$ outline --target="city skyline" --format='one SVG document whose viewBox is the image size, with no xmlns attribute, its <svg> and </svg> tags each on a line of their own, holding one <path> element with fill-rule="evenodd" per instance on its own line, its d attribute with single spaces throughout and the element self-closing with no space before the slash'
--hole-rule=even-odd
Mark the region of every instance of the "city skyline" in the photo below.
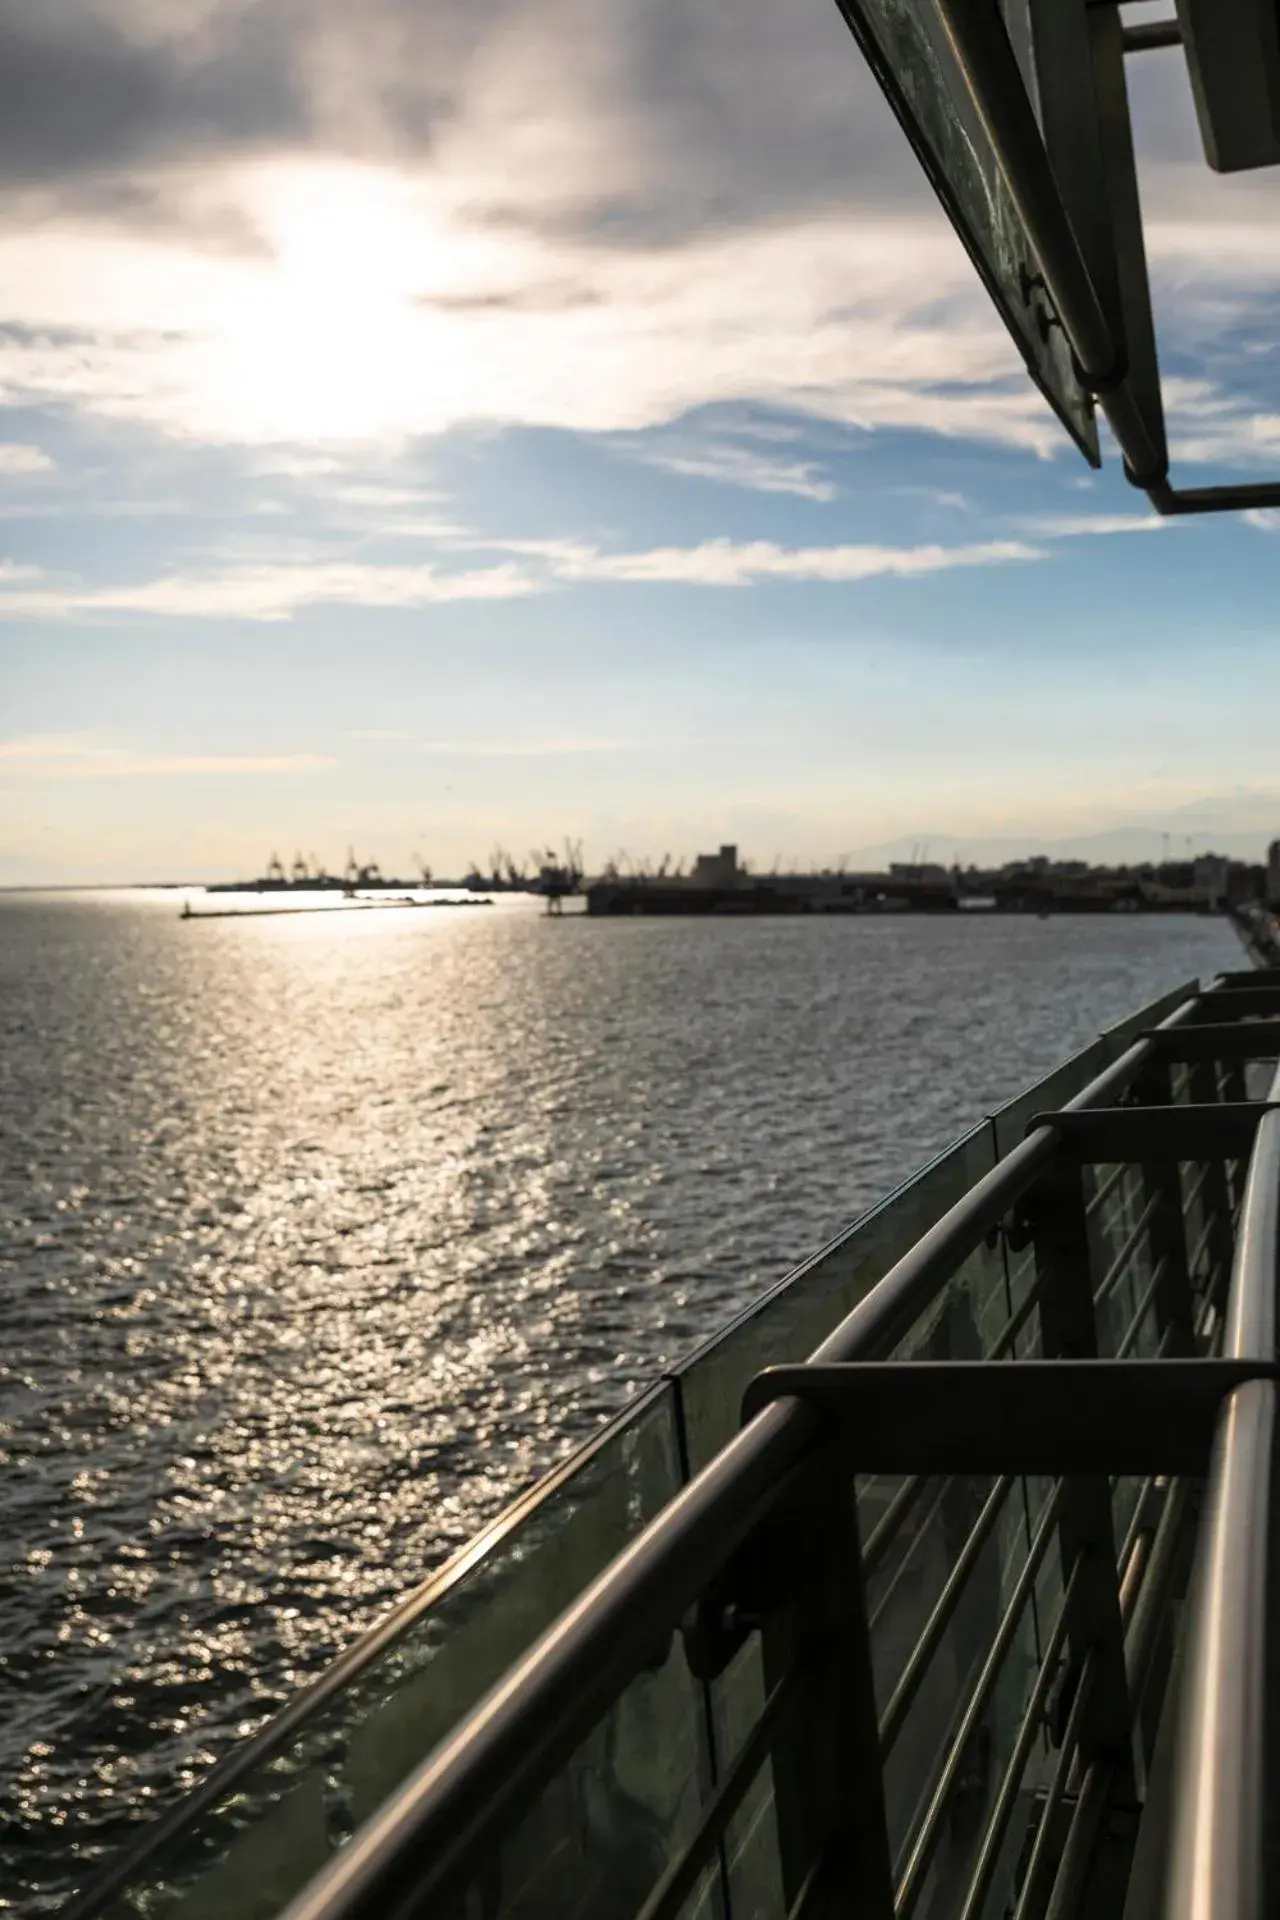
<svg viewBox="0 0 1280 1920">
<path fill-rule="evenodd" d="M 1084 467 L 1030 383 L 829 0 L 803 0 L 784 23 L 762 0 L 734 9 L 544 0 L 487 13 L 378 0 L 356 22 L 344 9 L 110 0 L 50 10 L 29 0 L 2 27 L 0 174 L 0 884 L 223 877 L 325 847 L 458 872 L 496 843 L 685 852 L 726 841 L 801 864 L 919 842 L 1084 849 L 1106 834 L 1137 857 L 1163 834 L 1255 858 L 1280 829 L 1274 588 L 1280 513 L 1162 524 L 1123 480 L 1113 447 L 1099 476 Z M 1280 469 L 1274 321 L 1280 302 L 1280 226 L 1268 175 L 1215 178 L 1203 166 L 1180 57 L 1156 52 L 1130 65 L 1175 466 L 1188 484 Z"/>
<path fill-rule="evenodd" d="M 1105 871 L 1117 868 L 1176 868 L 1221 859 L 1240 866 L 1265 866 L 1280 837 L 1262 843 L 1248 836 L 1176 834 L 1152 828 L 1123 827 L 1059 841 L 1017 835 L 962 838 L 941 833 L 843 848 L 836 854 L 767 853 L 730 843 L 745 873 L 877 873 L 893 868 L 945 871 L 996 871 L 1043 863 Z M 170 874 L 85 882 L 0 882 L 0 892 L 84 886 L 122 889 L 262 881 L 274 871 L 301 886 L 309 876 L 331 882 L 364 871 L 414 888 L 428 875 L 431 885 L 444 886 L 474 880 L 533 880 L 544 867 L 571 868 L 587 878 L 609 871 L 655 877 L 688 873 L 707 850 L 691 842 L 656 851 L 642 847 L 588 848 L 570 835 L 559 846 L 539 843 L 525 849 L 499 841 L 476 857 L 447 868 L 430 861 L 418 845 L 405 858 L 382 858 L 378 848 L 348 846 L 342 854 L 280 842 L 267 856 L 236 871 L 175 871 Z"/>
</svg>

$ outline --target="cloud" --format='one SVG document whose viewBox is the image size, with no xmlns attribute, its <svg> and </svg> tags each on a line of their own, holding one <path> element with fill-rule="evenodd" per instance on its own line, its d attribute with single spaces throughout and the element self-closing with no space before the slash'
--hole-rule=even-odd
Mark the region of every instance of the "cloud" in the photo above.
<svg viewBox="0 0 1280 1920">
<path fill-rule="evenodd" d="M 0 740 L 0 779 L 10 777 L 83 779 L 108 777 L 271 774 L 290 774 L 316 771 L 337 764 L 331 757 L 310 753 L 216 755 L 199 753 L 158 754 L 139 752 L 126 748 L 99 744 L 86 735 L 39 735 Z"/>
<path fill-rule="evenodd" d="M 54 464 L 50 457 L 36 446 L 18 443 L 0 443 L 0 477 L 21 476 L 50 471 Z"/>
<path fill-rule="evenodd" d="M 1280 467 L 1280 414 L 1248 414 L 1241 408 L 1215 425 L 1196 431 L 1174 434 L 1169 441 L 1173 461 L 1186 463 L 1251 467 L 1261 466 L 1271 470 Z"/>
<path fill-rule="evenodd" d="M 1280 415 L 1244 392 L 1227 390 L 1217 380 L 1205 377 L 1175 377 L 1165 380 L 1165 398 L 1169 415 L 1171 456 L 1175 462 L 1252 467 L 1260 465 L 1272 469 L 1280 468 Z"/>
<path fill-rule="evenodd" d="M 231 567 L 219 574 L 164 576 L 150 581 L 101 587 L 21 582 L 5 591 L 0 571 L 0 620 L 147 616 L 184 620 L 231 619 L 270 622 L 287 620 L 304 607 L 327 604 L 403 610 L 455 601 L 506 600 L 586 583 L 659 584 L 738 588 L 764 581 L 851 583 L 876 577 L 920 575 L 953 569 L 1031 561 L 1045 557 L 1038 549 L 1017 541 L 997 540 L 960 546 L 843 545 L 789 548 L 767 541 L 710 540 L 692 546 L 609 553 L 573 540 L 471 540 L 465 544 L 516 555 L 517 562 L 446 573 L 433 566 L 318 561 Z"/>
<path fill-rule="evenodd" d="M 867 545 L 785 548 L 766 540 L 738 543 L 713 539 L 688 548 L 671 547 L 630 554 L 606 554 L 584 551 L 579 558 L 564 561 L 558 569 L 559 577 L 570 580 L 660 583 L 740 588 L 766 580 L 822 582 L 855 582 L 879 576 L 909 576 L 960 568 L 1032 561 L 1044 557 L 1036 548 L 1015 541 L 999 540 L 954 547 L 931 545 L 907 548 Z"/>
<path fill-rule="evenodd" d="M 1280 241 L 1274 222 L 1274 183 L 1267 169 L 1231 176 L 1213 175 L 1201 157 L 1177 153 L 1148 168 L 1144 189 L 1144 239 L 1158 291 L 1180 296 L 1177 305 L 1170 303 L 1168 318 L 1180 332 L 1203 328 L 1216 331 L 1227 314 L 1239 313 L 1248 300 L 1275 290 L 1280 281 Z M 1167 115 L 1170 125 L 1178 128 L 1184 116 L 1173 110 Z"/>
<path fill-rule="evenodd" d="M 251 153 L 350 154 L 416 167 L 445 163 L 471 177 L 477 219 L 493 224 L 584 234 L 601 247 L 666 244 L 693 231 L 739 226 L 847 198 L 851 181 L 879 205 L 923 204 L 926 193 L 904 142 L 884 143 L 892 121 L 834 8 L 814 7 L 782 19 L 769 0 L 739 0 L 729 16 L 715 0 L 624 0 L 604 10 L 586 0 L 432 0 L 363 0 L 358 12 L 339 0 L 9 0 L 0 31 L 0 184 L 43 189 L 55 206 L 87 207 L 143 227 L 155 222 L 210 162 Z"/>
<path fill-rule="evenodd" d="M 577 236 L 496 235 L 476 225 L 465 181 L 414 182 L 383 169 L 273 161 L 242 168 L 236 189 L 271 243 L 263 258 L 225 259 L 151 239 L 33 229 L 0 236 L 0 277 L 12 286 L 11 325 L 0 333 L 0 386 L 14 403 L 71 405 L 208 444 L 395 443 L 460 427 L 519 424 L 600 433 L 635 433 L 711 404 L 749 401 L 865 428 L 906 427 L 1051 455 L 1061 439 L 956 243 L 935 215 L 872 220 L 848 210 L 732 235 L 711 231 L 659 252 L 598 247 Z M 534 312 L 499 304 L 469 313 L 424 309 L 423 292 L 509 294 L 547 271 L 549 262 L 594 287 L 594 303 Z M 98 330 L 86 339 L 80 320 L 87 309 L 98 314 Z M 815 484 L 793 464 L 789 484 Z"/>
<path fill-rule="evenodd" d="M 1266 532 L 1280 532 L 1280 508 L 1254 508 L 1246 511 L 1243 516 L 1245 522 L 1258 530 Z"/>
<path fill-rule="evenodd" d="M 1142 533 L 1160 530 L 1168 524 L 1152 511 L 1131 514 L 1117 513 L 1078 514 L 1074 515 L 1051 514 L 1027 519 L 1020 523 L 1027 531 L 1045 538 L 1062 538 L 1100 536 L 1136 532 Z"/>
<path fill-rule="evenodd" d="M 438 492 L 428 489 L 392 486 L 384 483 L 366 482 L 351 482 L 335 486 L 330 491 L 328 497 L 344 505 L 369 508 L 378 511 L 393 507 L 416 507 L 437 505 L 442 497 Z"/>
<path fill-rule="evenodd" d="M 633 449 L 636 457 L 646 464 L 680 475 L 767 493 L 788 494 L 818 502 L 828 502 L 836 498 L 836 485 L 822 475 L 820 468 L 811 461 L 779 459 L 754 449 L 726 443 L 709 443 L 705 447 L 686 450 L 658 448 Z"/>
<path fill-rule="evenodd" d="M 610 754 L 625 751 L 636 743 L 619 740 L 569 737 L 538 741 L 490 739 L 480 741 L 436 740 L 416 742 L 412 751 L 446 757 L 497 759 L 519 759 Z"/>
<path fill-rule="evenodd" d="M 611 753 L 624 750 L 629 743 L 612 739 L 557 738 L 550 740 L 527 740 L 487 736 L 481 740 L 454 739 L 421 739 L 401 729 L 363 728 L 343 730 L 348 738 L 416 755 L 437 755 L 453 758 L 517 759 Z"/>
<path fill-rule="evenodd" d="M 870 430 L 905 429 L 1051 456 L 1063 442 L 830 0 L 792 10 L 766 0 L 494 0 L 484 8 L 459 0 L 92 0 L 11 0 L 0 28 L 0 275 L 11 288 L 0 385 L 17 402 L 56 402 L 205 443 L 391 442 L 479 423 L 627 434 L 710 404 L 752 400 Z M 1133 86 L 1144 148 L 1148 241 L 1165 337 L 1203 359 L 1252 302 L 1280 287 L 1280 241 L 1263 181 L 1222 182 L 1204 168 L 1179 61 L 1139 63 Z M 709 447 L 656 455 L 669 469 L 734 485 L 822 500 L 829 483 L 811 463 Z M 1175 432 L 1184 459 L 1270 458 L 1275 433 L 1244 398 L 1234 414 Z"/>
<path fill-rule="evenodd" d="M 12 73 L 24 77 L 0 171 L 53 196 L 41 216 L 17 201 L 0 249 L 0 277 L 15 290 L 0 351 L 0 384 L 16 401 L 66 403 L 203 442 L 389 441 L 478 422 L 626 433 L 668 421 L 708 401 L 758 399 L 869 428 L 901 425 L 1049 454 L 1060 441 L 834 8 L 823 5 L 783 21 L 769 0 L 741 0 L 728 17 L 720 0 L 521 0 L 478 9 L 458 1 L 369 0 L 357 12 L 335 0 L 213 1 L 98 0 L 75 10 L 22 0 L 6 20 Z M 674 456 L 729 483 L 821 499 L 826 482 L 807 465 L 694 452 Z"/>
<path fill-rule="evenodd" d="M 76 736 L 55 736 L 48 735 L 0 740 L 0 761 L 41 761 L 53 758 L 64 758 L 70 753 L 80 751 L 83 745 Z"/>
<path fill-rule="evenodd" d="M 0 619 L 145 615 L 185 620 L 234 619 L 268 622 L 287 620 L 306 605 L 333 604 L 367 607 L 414 607 L 451 601 L 512 598 L 541 590 L 538 582 L 509 565 L 444 575 L 430 565 L 402 566 L 333 562 L 231 568 L 219 574 L 171 575 L 144 582 L 101 587 L 44 585 L 0 593 Z"/>
<path fill-rule="evenodd" d="M 12 190 L 78 186 L 86 203 L 144 216 L 149 202 L 141 186 L 148 166 L 226 153 L 239 147 L 275 148 L 303 135 L 309 117 L 300 94 L 296 49 L 300 9 L 257 4 L 222 6 L 178 0 L 163 10 L 129 3 L 60 5 L 54 0 L 8 0 L 0 27 L 0 180 Z"/>
</svg>

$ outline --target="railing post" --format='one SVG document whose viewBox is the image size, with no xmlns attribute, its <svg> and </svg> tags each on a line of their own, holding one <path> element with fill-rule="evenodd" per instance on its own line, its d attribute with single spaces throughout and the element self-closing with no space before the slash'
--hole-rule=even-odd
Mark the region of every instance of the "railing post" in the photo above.
<svg viewBox="0 0 1280 1920">
<path fill-rule="evenodd" d="M 1233 1059 L 1220 1061 L 1213 1074 L 1218 1091 L 1217 1097 L 1226 1102 L 1244 1102 L 1248 1097 L 1244 1062 Z M 1233 1214 L 1237 1212 L 1242 1202 L 1247 1176 L 1247 1162 L 1233 1161 L 1228 1172 L 1225 1160 L 1223 1164 L 1224 1180 L 1229 1192 Z"/>
<path fill-rule="evenodd" d="M 784 1895 L 789 1913 L 799 1910 L 806 1920 L 894 1920 L 893 1886 L 857 1512 L 856 1482 L 831 1456 L 825 1456 L 807 1473 L 795 1499 L 787 1501 L 768 1537 L 766 1583 L 777 1586 L 777 1601 L 765 1609 L 762 1634 L 766 1693 L 788 1671 L 799 1670 L 799 1696 L 772 1754 L 774 1797 Z"/>
<path fill-rule="evenodd" d="M 1133 1722 L 1127 1682 L 1110 1483 L 1105 1477 L 1065 1481 L 1059 1535 L 1063 1574 L 1080 1561 L 1068 1630 L 1068 1669 L 1057 1718 L 1064 1725 L 1089 1662 L 1089 1697 L 1080 1705 L 1077 1780 L 1092 1761 L 1105 1762 L 1110 1784 L 1088 1880 L 1088 1895 L 1081 1909 L 1092 1917 L 1119 1911 L 1139 1812 L 1133 1762 Z M 1042 1347 L 1047 1358 L 1097 1358 L 1098 1346 L 1083 1175 L 1080 1164 L 1061 1153 L 1031 1195 L 1031 1215 L 1037 1272 L 1041 1290 Z M 1061 1848 L 1052 1838 L 1044 1859 L 1055 1873 Z M 1050 1892 L 1047 1880 L 1041 1889 L 1030 1889 L 1032 1908 Z"/>
<path fill-rule="evenodd" d="M 1142 1163 L 1143 1200 L 1155 1203 L 1148 1239 L 1152 1267 L 1161 1266 L 1161 1275 L 1153 1298 L 1163 1352 L 1170 1357 L 1190 1357 L 1195 1349 L 1194 1328 L 1195 1308 L 1190 1276 L 1180 1168 L 1176 1160 L 1161 1159 Z M 1172 1105 L 1172 1078 L 1168 1061 L 1157 1059 L 1144 1071 L 1137 1084 L 1138 1105 Z"/>
<path fill-rule="evenodd" d="M 1228 1189 L 1225 1159 L 1215 1158 L 1206 1162 L 1201 1194 L 1203 1208 L 1212 1221 L 1208 1241 L 1209 1271 L 1206 1280 L 1206 1290 L 1223 1286 L 1229 1276 L 1234 1255 L 1233 1198 Z M 1189 1069 L 1189 1089 L 1193 1104 L 1214 1104 L 1220 1100 L 1217 1070 L 1215 1064 L 1206 1061 L 1193 1063 Z"/>
<path fill-rule="evenodd" d="M 1221 1097 L 1224 1102 L 1244 1102 L 1248 1097 L 1244 1062 L 1237 1060 L 1229 1060 L 1221 1063 L 1219 1070 L 1221 1093 Z"/>
</svg>

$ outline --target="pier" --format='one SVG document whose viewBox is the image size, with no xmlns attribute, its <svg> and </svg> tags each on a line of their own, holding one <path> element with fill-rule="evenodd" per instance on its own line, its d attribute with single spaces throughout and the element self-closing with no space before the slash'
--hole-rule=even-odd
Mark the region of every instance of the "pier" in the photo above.
<svg viewBox="0 0 1280 1920">
<path fill-rule="evenodd" d="M 429 899 L 399 898 L 365 899 L 344 897 L 327 904 L 302 904 L 216 908 L 192 907 L 188 899 L 179 916 L 184 921 L 219 919 L 245 919 L 275 916 L 293 916 L 312 913 L 330 914 L 357 911 L 384 912 L 409 909 L 431 910 L 453 908 L 490 907 L 493 903 L 488 897 L 471 897 Z"/>
</svg>

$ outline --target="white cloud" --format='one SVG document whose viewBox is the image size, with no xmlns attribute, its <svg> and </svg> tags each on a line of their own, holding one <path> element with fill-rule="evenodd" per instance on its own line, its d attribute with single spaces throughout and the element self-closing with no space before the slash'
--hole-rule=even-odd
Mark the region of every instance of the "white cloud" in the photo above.
<svg viewBox="0 0 1280 1920">
<path fill-rule="evenodd" d="M 1248 396 L 1226 391 L 1214 379 L 1174 377 L 1163 383 L 1169 423 L 1171 459 L 1176 463 L 1280 467 L 1280 412 L 1260 410 Z"/>
<path fill-rule="evenodd" d="M 431 740 L 416 743 L 413 750 L 419 753 L 452 757 L 494 759 L 522 759 L 587 755 L 611 754 L 626 750 L 636 743 L 610 739 L 561 737 L 538 741 L 506 739 L 488 739 L 480 741 L 452 740 Z"/>
<path fill-rule="evenodd" d="M 372 482 L 349 482 L 334 487 L 328 497 L 345 505 L 381 510 L 390 507 L 416 507 L 437 505 L 442 497 L 438 493 L 430 490 L 396 486 Z"/>
<path fill-rule="evenodd" d="M 70 753 L 81 750 L 82 743 L 77 736 L 63 736 L 43 735 L 0 740 L 0 761 L 27 761 L 66 757 Z"/>
<path fill-rule="evenodd" d="M 229 567 L 219 574 L 165 576 L 149 581 L 104 587 L 46 584 L 0 590 L 0 619 L 144 615 L 189 620 L 212 618 L 270 622 L 287 620 L 304 607 L 327 604 L 405 609 L 462 600 L 505 600 L 584 583 L 675 584 L 737 589 L 768 579 L 802 582 L 851 583 L 875 577 L 920 575 L 952 569 L 1033 561 L 1044 557 L 1038 549 L 1018 541 L 998 540 L 955 546 L 842 545 L 789 548 L 767 541 L 709 540 L 696 545 L 607 554 L 586 543 L 569 540 L 471 540 L 464 544 L 516 555 L 525 565 L 508 562 L 449 574 L 429 564 L 416 566 L 324 561 Z"/>
<path fill-rule="evenodd" d="M 165 576 L 150 581 L 103 587 L 47 585 L 0 593 L 0 618 L 57 618 L 83 616 L 147 615 L 190 620 L 213 618 L 270 622 L 288 619 L 306 605 L 337 604 L 367 607 L 413 607 L 457 600 L 508 599 L 540 590 L 540 583 L 510 564 L 446 575 L 429 565 L 403 566 L 334 562 L 233 568 L 219 574 Z"/>
<path fill-rule="evenodd" d="M 1160 530 L 1168 524 L 1151 510 L 1134 514 L 1110 513 L 1063 515 L 1045 515 L 1027 519 L 1021 523 L 1030 533 L 1049 538 L 1089 537 L 1137 532 L 1142 533 Z"/>
<path fill-rule="evenodd" d="M 0 352 L 0 380 L 14 399 L 53 399 L 215 443 L 392 442 L 479 421 L 616 432 L 652 427 L 707 404 L 755 400 L 869 428 L 905 427 L 1047 455 L 1064 444 L 833 7 L 781 8 L 767 0 L 691 6 L 678 0 L 538 0 L 516 7 L 379 4 L 280 10 L 299 122 L 219 154 L 205 116 L 237 68 L 210 70 L 195 149 L 151 139 L 111 181 L 124 214 L 93 213 L 93 195 L 68 191 L 57 219 L 16 221 L 0 246 L 8 335 Z M 1176 55 L 1135 72 L 1147 235 L 1164 339 L 1202 352 L 1280 283 L 1280 243 L 1269 175 L 1222 181 L 1203 166 L 1185 81 Z M 689 473 L 815 499 L 826 482 L 802 461 L 758 466 L 697 449 L 670 457 Z M 167 40 L 156 0 L 128 0 L 133 54 Z M 198 1 L 237 47 L 238 8 Z M 167 225 L 128 214 L 153 203 L 169 210 Z M 215 44 L 182 39 L 184 64 Z M 237 85 L 233 133 L 249 104 Z M 263 243 L 235 253 L 230 234 Z"/>
<path fill-rule="evenodd" d="M 342 472 L 343 462 L 333 454 L 296 452 L 285 449 L 270 448 L 259 453 L 254 459 L 253 466 L 256 472 L 265 476 L 307 480 L 326 479 Z"/>
<path fill-rule="evenodd" d="M 93 777 L 282 774 L 316 771 L 337 764 L 331 757 L 312 753 L 218 755 L 199 753 L 153 754 L 99 743 L 83 735 L 39 735 L 0 740 L 0 780 L 7 777 L 88 779 Z"/>
<path fill-rule="evenodd" d="M 1244 521 L 1258 530 L 1266 532 L 1280 532 L 1280 508 L 1254 508 L 1246 511 L 1243 516 Z"/>
<path fill-rule="evenodd" d="M 403 729 L 344 729 L 347 738 L 390 748 L 395 751 L 417 755 L 437 755 L 450 758 L 517 759 L 612 753 L 625 750 L 636 743 L 613 739 L 555 737 L 548 739 L 524 739 L 489 735 L 481 739 L 453 738 L 421 739 Z"/>
<path fill-rule="evenodd" d="M 700 448 L 635 448 L 636 456 L 646 464 L 681 475 L 762 492 L 788 494 L 818 502 L 828 502 L 836 498 L 837 488 L 813 461 L 774 458 L 755 449 L 727 443 L 712 443 Z"/>
<path fill-rule="evenodd" d="M 0 385 L 14 401 L 68 403 L 203 442 L 304 445 L 391 442 L 471 423 L 525 424 L 595 432 L 637 432 L 709 404 L 750 400 L 866 427 L 912 427 L 1050 454 L 1062 440 L 955 239 L 927 206 L 889 217 L 854 207 L 694 235 L 669 248 L 603 246 L 553 227 L 486 228 L 475 216 L 477 153 L 443 150 L 435 173 L 415 180 L 389 169 L 275 160 L 242 167 L 229 184 L 274 249 L 254 258 L 201 254 L 166 237 L 125 237 L 97 227 L 0 235 L 0 277 L 13 330 L 0 344 Z M 531 286 L 552 289 L 543 305 L 527 298 Z"/>
<path fill-rule="evenodd" d="M 739 588 L 767 578 L 806 582 L 848 583 L 879 576 L 908 576 L 958 568 L 1032 561 L 1045 557 L 1039 550 L 1020 541 L 998 540 L 951 546 L 935 544 L 907 547 L 867 544 L 787 547 L 765 540 L 738 542 L 719 537 L 687 547 L 673 546 L 628 552 L 605 552 L 589 543 L 567 538 L 490 540 L 474 535 L 456 545 L 511 553 L 543 564 L 551 581 L 561 583 L 614 582 L 632 584 L 678 584 Z"/>
<path fill-rule="evenodd" d="M 900 548 L 872 545 L 784 548 L 768 541 L 736 543 L 716 539 L 687 548 L 672 547 L 628 554 L 590 553 L 561 565 L 560 577 L 576 580 L 664 583 L 740 588 L 767 579 L 818 582 L 853 582 L 886 575 L 908 576 L 959 568 L 1037 560 L 1044 556 L 1035 548 L 1016 541 L 1001 540 L 951 547 L 934 545 Z"/>
<path fill-rule="evenodd" d="M 1226 312 L 1247 313 L 1250 301 L 1280 288 L 1280 240 L 1275 221 L 1275 182 L 1266 169 L 1229 176 L 1213 174 L 1197 151 L 1196 158 L 1166 158 L 1148 167 L 1144 190 L 1144 241 L 1158 292 L 1179 295 L 1178 308 L 1170 307 L 1169 318 L 1179 328 L 1190 329 Z"/>
<path fill-rule="evenodd" d="M 1270 471 L 1280 467 L 1280 414 L 1248 415 L 1243 408 L 1235 415 L 1226 417 L 1218 425 L 1186 433 L 1176 433 L 1169 438 L 1172 461 L 1190 464 L 1218 464 L 1248 467 L 1262 466 Z"/>
<path fill-rule="evenodd" d="M 0 442 L 0 477 L 17 477 L 50 471 L 54 465 L 52 459 L 41 449 L 33 445 L 20 443 Z"/>
</svg>

